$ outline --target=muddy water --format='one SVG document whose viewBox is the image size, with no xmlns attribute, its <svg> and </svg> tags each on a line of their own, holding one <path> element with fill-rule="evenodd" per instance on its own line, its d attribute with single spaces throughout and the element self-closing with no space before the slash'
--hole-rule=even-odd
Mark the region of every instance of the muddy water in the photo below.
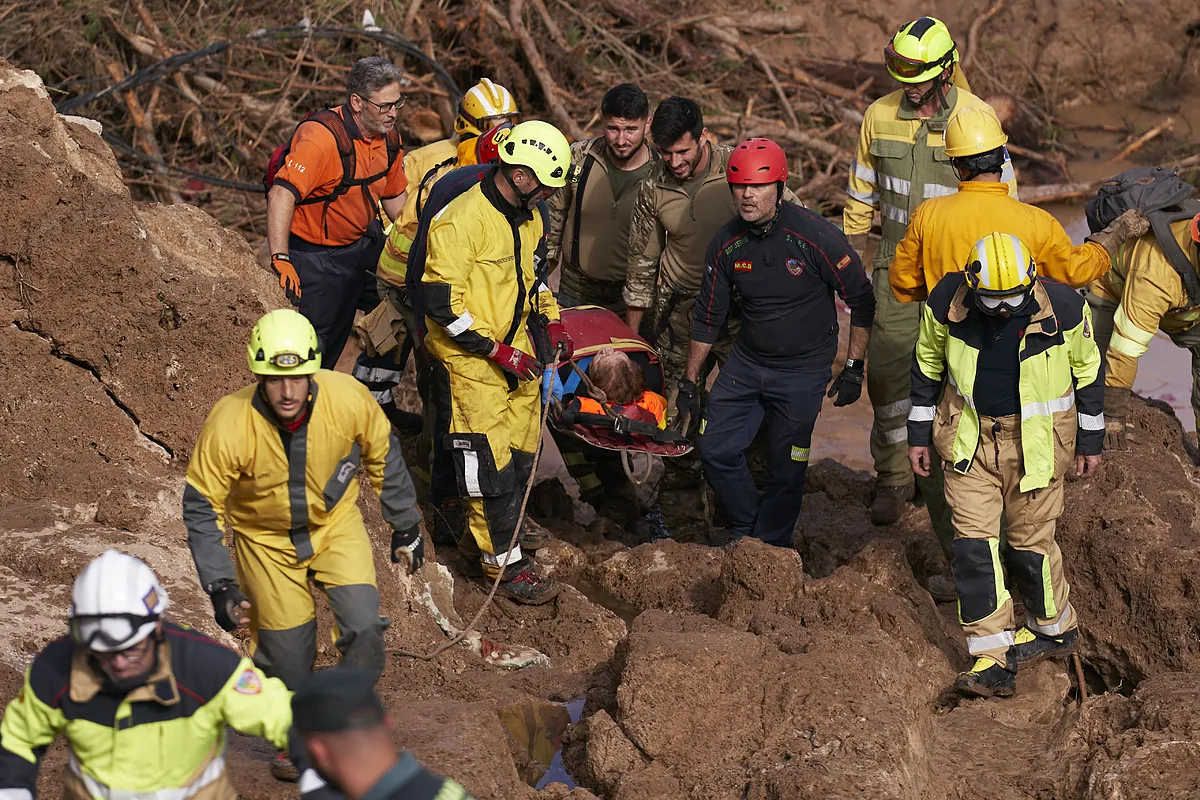
<svg viewBox="0 0 1200 800">
<path fill-rule="evenodd" d="M 580 721 L 586 698 L 580 697 L 566 704 L 547 702 L 524 703 L 499 709 L 498 714 L 502 725 L 519 747 L 525 751 L 527 758 L 518 770 L 522 781 L 540 790 L 551 783 L 561 783 L 573 789 L 578 785 L 567 772 L 562 761 L 563 736 L 569 726 Z"/>
</svg>

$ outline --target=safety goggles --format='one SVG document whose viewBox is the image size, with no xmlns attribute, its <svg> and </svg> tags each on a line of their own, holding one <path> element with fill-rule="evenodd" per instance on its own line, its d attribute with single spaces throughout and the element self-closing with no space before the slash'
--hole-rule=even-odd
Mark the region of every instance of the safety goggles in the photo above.
<svg viewBox="0 0 1200 800">
<path fill-rule="evenodd" d="M 514 126 L 520 122 L 520 116 L 516 114 L 510 115 L 499 115 L 486 117 L 476 120 L 476 127 L 485 132 L 507 122 Z"/>
<path fill-rule="evenodd" d="M 889 43 L 884 49 L 884 55 L 885 63 L 890 70 L 902 78 L 915 78 L 933 67 L 946 66 L 948 55 L 935 62 L 927 62 L 914 59 L 904 56 L 896 51 L 893 44 Z"/>
<path fill-rule="evenodd" d="M 160 617 L 153 615 L 142 616 L 129 614 L 119 615 L 87 616 L 73 617 L 70 621 L 71 636 L 77 643 L 90 650 L 106 653 L 122 652 L 138 644 L 135 640 L 146 626 L 156 623 Z"/>
<path fill-rule="evenodd" d="M 985 310 L 996 311 L 1006 308 L 1010 310 L 1018 310 L 1028 301 L 1028 292 L 1024 291 L 1018 294 L 1002 296 L 991 296 L 982 294 L 978 294 L 978 300 L 980 304 Z"/>
</svg>

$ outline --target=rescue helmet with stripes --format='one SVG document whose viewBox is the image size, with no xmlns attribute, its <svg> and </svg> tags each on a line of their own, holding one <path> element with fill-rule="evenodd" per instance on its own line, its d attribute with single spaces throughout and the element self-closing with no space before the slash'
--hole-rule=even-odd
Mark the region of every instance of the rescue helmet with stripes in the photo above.
<svg viewBox="0 0 1200 800">
<path fill-rule="evenodd" d="M 118 652 L 133 647 L 152 633 L 169 605 L 169 598 L 153 571 L 142 561 L 132 556 L 110 549 L 91 561 L 77 577 L 72 590 L 72 600 L 68 616 L 72 636 L 79 645 L 98 652 Z"/>
<path fill-rule="evenodd" d="M 507 89 L 485 77 L 467 91 L 460 102 L 457 116 L 454 123 L 455 133 L 462 138 L 476 137 L 493 127 L 506 120 L 516 123 L 520 122 L 521 114 L 514 98 Z"/>
<path fill-rule="evenodd" d="M 299 312 L 292 309 L 278 309 L 269 312 L 259 319 L 252 331 L 247 351 L 249 369 L 256 375 L 269 376 L 294 376 L 311 375 L 321 367 L 321 356 L 319 340 L 311 322 Z"/>
<path fill-rule="evenodd" d="M 979 240 L 974 246 L 965 268 L 966 283 L 980 296 L 993 298 L 1019 296 L 1027 292 L 1032 285 L 1036 276 L 1035 262 L 1027 246 L 1016 235 L 994 232 Z"/>
<path fill-rule="evenodd" d="M 884 58 L 889 74 L 900 83 L 915 84 L 931 80 L 959 60 L 956 44 L 946 25 L 936 18 L 926 16 L 904 24 L 884 49 Z"/>
<path fill-rule="evenodd" d="M 560 188 L 566 185 L 571 171 L 571 153 L 569 141 L 556 127 L 544 121 L 532 120 L 515 125 L 500 144 L 499 159 L 504 165 L 524 167 L 532 171 L 540 184 L 550 188 Z"/>
</svg>

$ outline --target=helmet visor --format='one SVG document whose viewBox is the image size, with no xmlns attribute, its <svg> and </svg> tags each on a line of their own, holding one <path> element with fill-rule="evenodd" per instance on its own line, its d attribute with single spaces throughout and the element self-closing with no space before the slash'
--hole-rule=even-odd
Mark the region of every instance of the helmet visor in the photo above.
<svg viewBox="0 0 1200 800">
<path fill-rule="evenodd" d="M 76 642 L 90 650 L 101 652 L 119 652 L 135 645 L 148 635 L 159 618 L 153 615 L 143 616 L 124 614 L 120 615 L 88 616 L 75 617 L 70 620 L 70 625 L 72 636 Z"/>
<path fill-rule="evenodd" d="M 986 309 L 998 309 L 1002 306 L 1006 306 L 1014 310 L 1019 308 L 1025 303 L 1027 294 L 1025 291 L 1017 294 L 1001 296 L 979 295 L 979 301 Z"/>
<path fill-rule="evenodd" d="M 509 115 L 500 115 L 485 117 L 476 120 L 476 125 L 481 131 L 486 132 L 494 128 L 507 122 L 514 126 L 520 122 L 520 114 L 511 114 Z"/>
<path fill-rule="evenodd" d="M 910 79 L 915 78 L 933 66 L 927 62 L 913 59 L 900 54 L 895 49 L 893 44 L 889 43 L 884 49 L 884 58 L 886 66 L 894 73 L 902 78 Z"/>
</svg>

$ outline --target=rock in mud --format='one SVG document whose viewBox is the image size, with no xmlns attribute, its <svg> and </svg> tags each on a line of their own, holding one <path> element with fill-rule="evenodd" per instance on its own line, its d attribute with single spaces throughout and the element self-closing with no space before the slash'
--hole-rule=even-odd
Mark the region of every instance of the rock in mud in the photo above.
<svg viewBox="0 0 1200 800">
<path fill-rule="evenodd" d="M 588 571 L 587 576 L 606 592 L 622 602 L 642 610 L 661 609 L 708 614 L 714 612 L 719 601 L 717 582 L 720 575 L 724 551 L 697 544 L 683 544 L 667 539 L 620 552 Z"/>
</svg>

